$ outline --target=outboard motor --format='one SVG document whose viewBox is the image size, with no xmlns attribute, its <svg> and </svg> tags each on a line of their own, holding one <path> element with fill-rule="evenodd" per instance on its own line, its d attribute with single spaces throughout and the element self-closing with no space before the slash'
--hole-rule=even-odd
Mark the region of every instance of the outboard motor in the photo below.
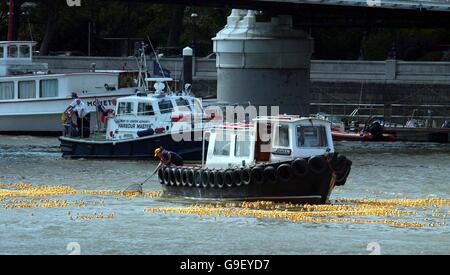
<svg viewBox="0 0 450 275">
<path fill-rule="evenodd" d="M 367 127 L 366 131 L 372 134 L 374 139 L 374 140 L 381 141 L 383 140 L 383 136 L 384 128 L 380 123 L 381 122 L 375 121 Z"/>
</svg>

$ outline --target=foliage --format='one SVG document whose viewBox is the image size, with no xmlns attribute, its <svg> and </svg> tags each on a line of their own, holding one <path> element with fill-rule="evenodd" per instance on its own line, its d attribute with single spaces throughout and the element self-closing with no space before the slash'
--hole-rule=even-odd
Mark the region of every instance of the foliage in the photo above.
<svg viewBox="0 0 450 275">
<path fill-rule="evenodd" d="M 49 51 L 80 51 L 87 54 L 89 37 L 91 41 L 91 53 L 95 55 L 110 55 L 133 54 L 134 42 L 150 38 L 154 47 L 166 47 L 169 33 L 174 6 L 170 4 L 155 4 L 151 2 L 108 0 L 83 0 L 81 7 L 73 7 L 69 8 L 64 0 L 27 0 L 27 12 L 17 15 L 21 17 L 19 33 L 19 39 L 28 40 L 32 38 L 42 44 L 49 31 L 48 24 L 53 24 L 54 28 L 50 28 L 54 34 L 48 40 Z M 450 47 L 450 30 L 440 29 L 372 29 L 312 28 L 311 33 L 315 41 L 314 59 L 335 59 L 339 60 L 358 59 L 362 56 L 368 60 L 385 60 L 395 41 L 397 58 L 407 60 L 429 60 L 448 59 L 448 51 Z M 230 10 L 226 9 L 199 7 L 185 7 L 181 30 L 180 43 L 179 48 L 193 44 L 194 36 L 198 56 L 205 56 L 212 52 L 212 39 L 218 31 L 224 27 Z M 7 0 L 0 0 L 0 39 L 5 39 L 7 30 Z M 48 19 L 51 14 L 56 15 L 55 23 L 50 23 Z M 194 22 L 190 15 L 194 12 L 198 14 Z M 22 4 L 26 0 L 15 0 Z M 112 41 L 111 38 L 120 38 Z"/>
</svg>

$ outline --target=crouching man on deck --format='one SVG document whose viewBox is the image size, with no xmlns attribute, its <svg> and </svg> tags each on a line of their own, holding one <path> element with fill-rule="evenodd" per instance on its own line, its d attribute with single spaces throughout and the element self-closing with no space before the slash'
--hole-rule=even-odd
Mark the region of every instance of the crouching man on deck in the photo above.
<svg viewBox="0 0 450 275">
<path fill-rule="evenodd" d="M 155 174 L 163 165 L 168 166 L 174 165 L 177 166 L 183 166 L 184 164 L 182 157 L 176 153 L 168 150 L 163 149 L 163 147 L 161 147 L 155 150 L 155 157 L 159 157 L 160 159 L 160 163 L 156 169 Z"/>
</svg>

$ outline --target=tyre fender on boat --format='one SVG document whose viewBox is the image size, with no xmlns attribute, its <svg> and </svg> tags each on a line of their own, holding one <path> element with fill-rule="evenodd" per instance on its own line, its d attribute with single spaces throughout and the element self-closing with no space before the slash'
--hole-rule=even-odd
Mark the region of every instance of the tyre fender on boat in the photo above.
<svg viewBox="0 0 450 275">
<path fill-rule="evenodd" d="M 201 181 L 199 186 L 197 187 L 204 187 L 206 188 L 208 186 L 209 182 L 210 175 L 211 171 L 206 169 L 204 170 L 202 170 L 201 175 L 202 175 L 201 177 Z"/>
<path fill-rule="evenodd" d="M 294 177 L 294 173 L 291 165 L 289 164 L 281 164 L 277 169 L 277 180 L 281 182 L 282 183 L 286 183 L 291 181 Z"/>
<path fill-rule="evenodd" d="M 193 187 L 195 183 L 195 170 L 193 169 L 188 169 L 187 172 L 187 186 L 189 187 Z"/>
<path fill-rule="evenodd" d="M 221 189 L 224 188 L 225 184 L 224 173 L 223 171 L 216 171 L 214 175 L 215 181 L 216 186 Z"/>
<path fill-rule="evenodd" d="M 169 168 L 169 169 L 170 185 L 173 186 L 177 185 L 176 184 L 176 168 Z"/>
<path fill-rule="evenodd" d="M 241 170 L 234 170 L 232 173 L 233 179 L 233 183 L 238 187 L 242 186 L 241 174 Z"/>
<path fill-rule="evenodd" d="M 159 169 L 158 172 L 158 176 L 160 183 L 160 184 L 164 185 L 165 184 L 164 173 L 164 169 Z"/>
<path fill-rule="evenodd" d="M 276 183 L 277 178 L 276 175 L 276 170 L 273 166 L 269 166 L 265 168 L 264 171 L 265 182 L 269 184 L 273 184 Z"/>
<path fill-rule="evenodd" d="M 165 167 L 164 169 L 163 167 L 165 185 L 170 185 L 170 169 L 169 167 Z"/>
<path fill-rule="evenodd" d="M 178 168 L 176 168 L 175 171 L 175 182 L 176 186 L 181 186 L 182 184 L 182 171 L 183 173 L 182 169 Z"/>
<path fill-rule="evenodd" d="M 337 186 L 341 186 L 345 185 L 346 182 L 349 175 L 351 171 L 352 163 L 351 161 L 347 159 L 346 164 L 346 165 L 343 170 L 338 173 L 336 173 L 336 181 L 335 185 Z"/>
<path fill-rule="evenodd" d="M 292 162 L 292 168 L 294 172 L 296 178 L 303 178 L 308 174 L 309 168 L 308 162 L 304 159 L 297 159 Z"/>
<path fill-rule="evenodd" d="M 182 169 L 181 180 L 183 188 L 184 186 L 185 188 L 188 184 L 188 173 L 189 169 Z"/>
<path fill-rule="evenodd" d="M 264 169 L 261 167 L 255 167 L 251 170 L 250 179 L 250 180 L 252 183 L 259 184 L 259 185 L 264 183 Z"/>
<path fill-rule="evenodd" d="M 195 169 L 197 170 L 194 170 L 194 181 L 193 186 L 197 187 L 197 188 L 201 186 L 201 183 L 203 179 L 203 170 L 199 169 Z"/>
<path fill-rule="evenodd" d="M 228 170 L 224 172 L 224 184 L 228 187 L 230 188 L 234 186 L 233 172 L 232 170 Z"/>
<path fill-rule="evenodd" d="M 337 162 L 335 166 L 333 167 L 336 172 L 338 173 L 344 170 L 347 164 L 347 158 L 345 156 L 341 155 L 338 157 L 337 158 Z"/>
<path fill-rule="evenodd" d="M 211 186 L 209 187 L 214 188 L 216 186 L 216 182 L 215 180 L 217 179 L 215 179 L 217 171 L 213 170 L 209 172 L 207 179 L 207 181 L 204 185 L 204 187 Z"/>
<path fill-rule="evenodd" d="M 240 175 L 241 182 L 245 185 L 249 185 L 251 182 L 251 170 L 248 168 L 244 168 L 246 169 L 242 169 Z"/>
<path fill-rule="evenodd" d="M 316 174 L 321 174 L 325 172 L 327 167 L 327 163 L 325 157 L 321 156 L 313 156 L 315 157 L 311 157 L 308 162 L 310 169 L 310 170 Z"/>
</svg>

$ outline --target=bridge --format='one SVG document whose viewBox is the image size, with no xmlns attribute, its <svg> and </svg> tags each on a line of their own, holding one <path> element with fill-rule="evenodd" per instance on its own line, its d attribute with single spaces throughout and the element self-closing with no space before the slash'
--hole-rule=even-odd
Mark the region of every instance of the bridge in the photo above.
<svg viewBox="0 0 450 275">
<path fill-rule="evenodd" d="M 424 0 L 420 1 L 410 0 L 228 0 L 210 0 L 206 1 L 198 0 L 173 0 L 171 4 L 181 4 L 195 6 L 205 6 L 219 8 L 229 8 L 263 10 L 263 11 L 274 14 L 286 14 L 293 15 L 295 26 L 300 27 L 415 27 L 450 27 L 450 0 Z M 163 4 L 169 4 L 165 0 L 124 0 L 128 2 L 149 2 Z"/>
</svg>

